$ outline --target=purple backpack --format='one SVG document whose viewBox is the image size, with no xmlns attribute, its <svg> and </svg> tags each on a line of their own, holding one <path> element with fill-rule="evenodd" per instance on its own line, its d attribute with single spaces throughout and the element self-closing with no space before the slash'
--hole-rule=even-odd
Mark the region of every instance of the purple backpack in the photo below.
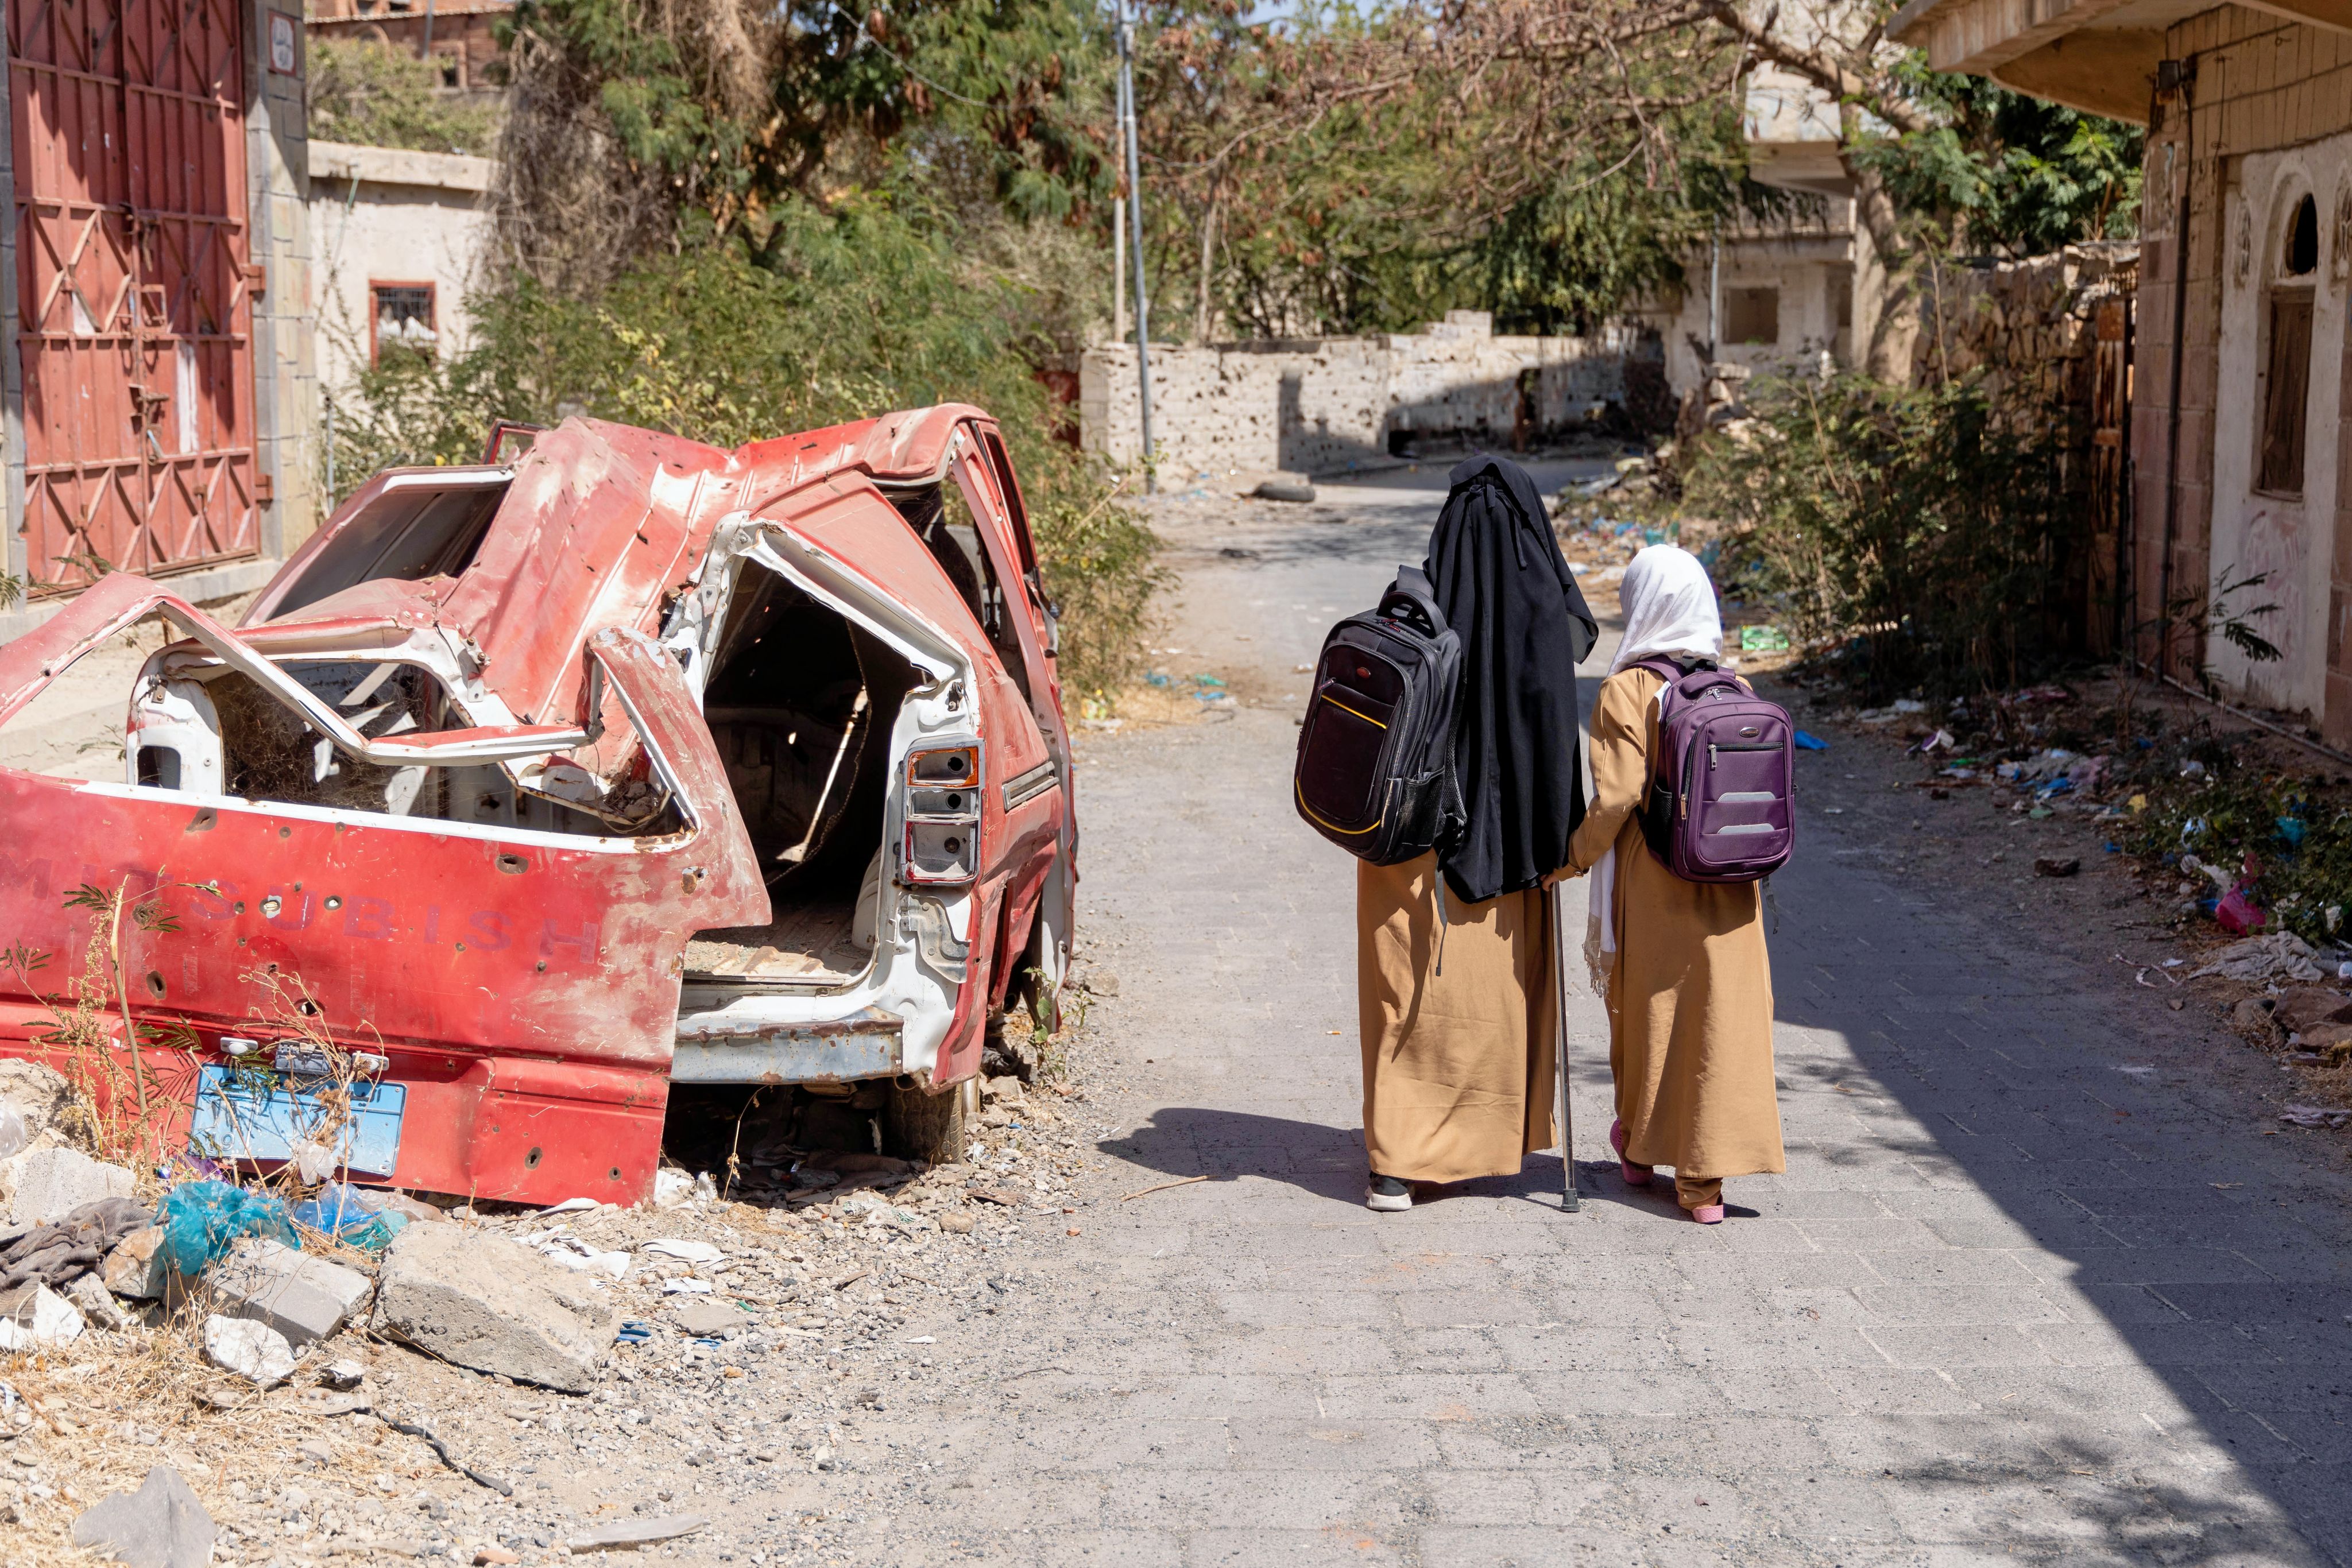
<svg viewBox="0 0 2352 1568">
<path fill-rule="evenodd" d="M 1671 658 L 1658 657 L 1629 666 L 1652 670 L 1667 680 L 1659 722 L 1660 755 L 1640 816 L 1647 846 L 1676 876 L 1697 883 L 1745 883 L 1766 878 L 1787 862 L 1793 851 L 1793 724 L 1785 709 L 1742 688 L 1730 673 L 1706 664 L 1686 672 Z"/>
</svg>

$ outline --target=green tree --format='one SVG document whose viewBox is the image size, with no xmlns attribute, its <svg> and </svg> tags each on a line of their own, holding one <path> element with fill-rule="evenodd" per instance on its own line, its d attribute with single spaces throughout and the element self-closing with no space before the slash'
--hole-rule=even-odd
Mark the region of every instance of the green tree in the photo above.
<svg viewBox="0 0 2352 1568">
<path fill-rule="evenodd" d="M 1897 74 L 1906 92 L 1931 116 L 1930 124 L 1905 135 L 1864 137 L 1855 150 L 1857 160 L 1881 175 L 1895 203 L 1915 225 L 1931 227 L 1931 238 L 1955 249 L 2019 256 L 2042 254 L 2084 240 L 2131 238 L 2137 229 L 2144 132 L 2140 128 L 2019 94 L 1982 78 L 1929 72 L 1916 52 L 1906 57 Z"/>
<path fill-rule="evenodd" d="M 434 64 L 373 41 L 314 38 L 310 45 L 308 82 L 310 133 L 317 140 L 431 152 L 488 155 L 495 150 L 499 117 L 489 108 L 448 97 L 441 92 Z"/>
</svg>

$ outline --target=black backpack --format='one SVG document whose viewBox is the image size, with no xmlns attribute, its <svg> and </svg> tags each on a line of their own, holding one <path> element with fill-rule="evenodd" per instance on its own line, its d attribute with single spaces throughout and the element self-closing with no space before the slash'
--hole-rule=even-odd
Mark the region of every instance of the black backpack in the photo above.
<svg viewBox="0 0 2352 1568">
<path fill-rule="evenodd" d="M 1300 733 L 1295 776 L 1295 800 L 1302 818 L 1329 841 L 1374 865 L 1398 864 L 1446 842 L 1466 818 L 1453 765 L 1454 715 L 1462 656 L 1459 636 L 1448 627 L 1423 570 L 1403 566 L 1374 611 L 1344 618 L 1327 635 Z"/>
</svg>

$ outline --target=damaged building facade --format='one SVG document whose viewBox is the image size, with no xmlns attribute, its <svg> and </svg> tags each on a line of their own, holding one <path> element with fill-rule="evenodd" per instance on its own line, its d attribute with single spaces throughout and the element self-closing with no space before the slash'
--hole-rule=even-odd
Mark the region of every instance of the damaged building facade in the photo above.
<svg viewBox="0 0 2352 1568">
<path fill-rule="evenodd" d="M 2205 671 L 2238 697 L 2303 718 L 2339 747 L 2352 741 L 2352 16 L 2321 0 L 2199 6 L 2158 0 L 2084 0 L 2025 7 L 2002 0 L 1911 0 L 1891 22 L 1891 36 L 1925 49 L 1935 69 L 1974 72 L 2043 99 L 2147 126 L 2129 448 L 2133 483 L 2118 564 L 2125 625 L 2138 628 L 2138 654 L 2186 680 Z M 2241 614 L 2275 605 L 2252 622 L 2282 656 L 2260 663 L 2205 631 L 2209 609 Z"/>
</svg>

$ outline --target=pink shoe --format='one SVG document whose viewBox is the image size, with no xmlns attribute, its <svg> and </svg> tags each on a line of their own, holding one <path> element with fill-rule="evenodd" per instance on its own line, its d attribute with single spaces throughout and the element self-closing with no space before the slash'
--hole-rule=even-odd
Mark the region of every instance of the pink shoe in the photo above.
<svg viewBox="0 0 2352 1568">
<path fill-rule="evenodd" d="M 1721 1223 L 1726 1218 L 1726 1207 L 1721 1202 L 1687 1208 L 1684 1211 L 1695 1221 L 1703 1225 L 1713 1225 Z"/>
<path fill-rule="evenodd" d="M 1620 1155 L 1622 1179 L 1629 1186 L 1641 1186 L 1650 1185 L 1654 1172 L 1653 1167 L 1635 1164 L 1625 1158 L 1627 1137 L 1621 1121 L 1613 1121 L 1609 1136 L 1612 1147 Z"/>
</svg>

